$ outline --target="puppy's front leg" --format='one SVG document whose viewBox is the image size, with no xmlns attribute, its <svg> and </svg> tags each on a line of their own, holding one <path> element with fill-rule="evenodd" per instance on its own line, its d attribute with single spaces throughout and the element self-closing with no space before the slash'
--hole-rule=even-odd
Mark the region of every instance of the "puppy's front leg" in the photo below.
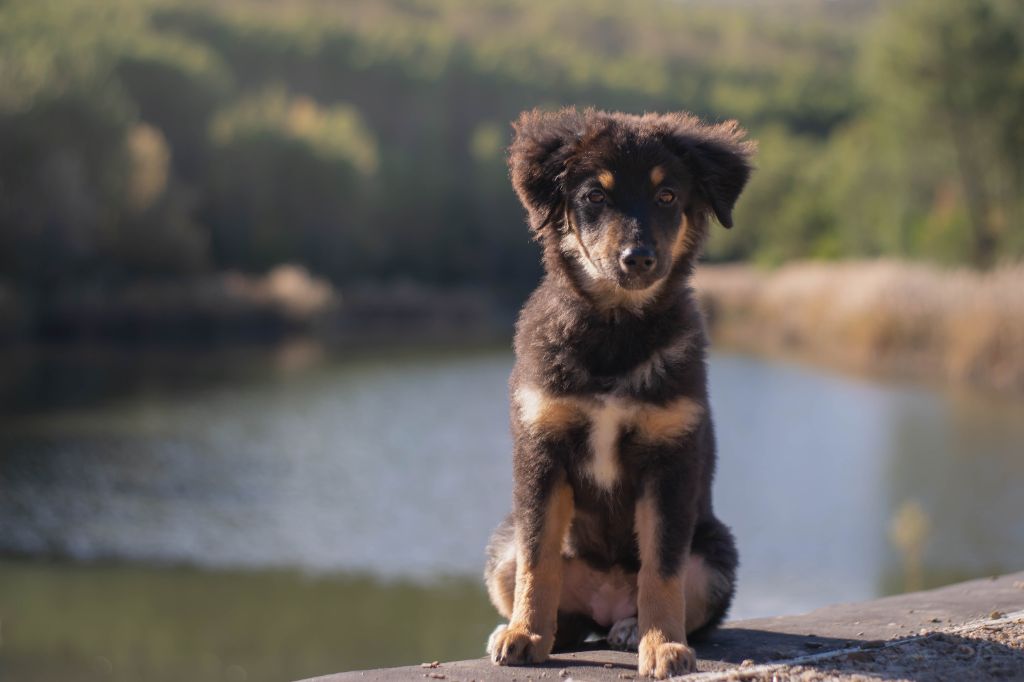
<svg viewBox="0 0 1024 682">
<path fill-rule="evenodd" d="M 664 502 L 658 498 L 657 485 L 652 485 L 650 490 L 638 501 L 636 509 L 636 530 L 641 560 L 638 583 L 639 674 L 659 679 L 691 672 L 696 669 L 695 652 L 687 645 L 685 623 L 686 610 L 684 582 L 685 559 L 692 539 L 694 523 L 690 514 L 685 513 L 666 515 Z"/>
<path fill-rule="evenodd" d="M 500 665 L 513 665 L 542 662 L 547 659 L 553 646 L 562 578 L 561 546 L 573 512 L 572 490 L 565 481 L 564 473 L 551 471 L 544 474 L 540 480 L 521 479 L 517 470 L 515 500 L 517 558 L 513 610 L 508 628 L 494 634 L 491 646 L 492 661 Z"/>
</svg>

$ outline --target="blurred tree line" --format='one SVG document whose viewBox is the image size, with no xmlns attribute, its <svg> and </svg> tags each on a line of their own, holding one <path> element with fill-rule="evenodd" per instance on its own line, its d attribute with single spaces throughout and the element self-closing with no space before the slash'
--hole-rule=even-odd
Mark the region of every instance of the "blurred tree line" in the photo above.
<svg viewBox="0 0 1024 682">
<path fill-rule="evenodd" d="M 768 5 L 742 1 L 388 0 L 1 0 L 0 5 L 0 283 L 37 296 L 87 282 L 112 288 L 146 278 L 182 278 L 230 268 L 258 274 L 282 262 L 297 262 L 339 284 L 401 278 L 441 285 L 472 284 L 517 296 L 536 281 L 539 261 L 505 174 L 504 157 L 512 120 L 523 108 L 571 104 L 633 111 L 687 109 L 712 119 L 737 118 L 761 141 L 758 168 L 731 232 L 717 229 L 709 259 L 765 261 L 883 255 L 985 265 L 1024 254 L 1024 4 L 1016 0 L 786 0 Z"/>
</svg>

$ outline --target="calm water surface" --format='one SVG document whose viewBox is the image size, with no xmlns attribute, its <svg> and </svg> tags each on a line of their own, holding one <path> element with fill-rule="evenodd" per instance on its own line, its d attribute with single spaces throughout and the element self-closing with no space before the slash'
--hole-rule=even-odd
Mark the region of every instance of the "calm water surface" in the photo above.
<svg viewBox="0 0 1024 682">
<path fill-rule="evenodd" d="M 348 669 L 481 655 L 484 637 L 498 620 L 480 586 L 483 546 L 511 502 L 506 380 L 513 360 L 507 349 L 362 352 L 340 357 L 297 343 L 271 354 L 254 351 L 191 358 L 182 354 L 26 355 L 8 358 L 0 384 L 0 547 L 0 675 L 15 679 L 180 680 L 284 680 Z M 854 378 L 798 365 L 719 354 L 711 360 L 712 399 L 721 449 L 715 506 L 738 537 L 742 564 L 734 618 L 806 611 L 817 606 L 1022 568 L 1024 559 L 1024 404 Z"/>
</svg>

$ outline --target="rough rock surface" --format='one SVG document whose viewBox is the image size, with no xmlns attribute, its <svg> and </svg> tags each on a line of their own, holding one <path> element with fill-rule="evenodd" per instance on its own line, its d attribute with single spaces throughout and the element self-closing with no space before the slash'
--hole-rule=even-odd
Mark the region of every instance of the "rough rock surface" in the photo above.
<svg viewBox="0 0 1024 682">
<path fill-rule="evenodd" d="M 889 597 L 867 602 L 826 607 L 804 615 L 739 621 L 727 624 L 702 640 L 693 642 L 699 657 L 697 673 L 677 679 L 694 680 L 796 680 L 810 682 L 820 680 L 1024 680 L 1024 572 L 1001 577 L 971 581 L 933 590 Z M 545 665 L 526 667 L 496 667 L 485 659 L 343 673 L 315 678 L 308 682 L 348 682 L 355 680 L 444 680 L 451 682 L 478 680 L 505 680 L 519 682 L 562 679 L 609 681 L 636 679 L 636 654 L 597 649 L 555 655 Z"/>
</svg>

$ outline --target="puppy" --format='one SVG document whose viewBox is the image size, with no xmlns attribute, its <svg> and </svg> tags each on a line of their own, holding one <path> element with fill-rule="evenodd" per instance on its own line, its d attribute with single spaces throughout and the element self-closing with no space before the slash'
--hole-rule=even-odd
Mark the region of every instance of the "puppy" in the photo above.
<svg viewBox="0 0 1024 682">
<path fill-rule="evenodd" d="M 532 234 L 542 243 L 545 276 L 520 313 L 515 338 L 516 363 L 510 380 L 514 478 L 513 511 L 490 539 L 485 578 L 491 601 L 509 622 L 492 633 L 487 650 L 496 665 L 542 663 L 553 649 L 577 647 L 590 633 L 605 634 L 613 646 L 639 651 L 639 674 L 659 679 L 695 670 L 695 656 L 686 635 L 717 625 L 724 618 L 734 593 L 737 554 L 730 530 L 713 514 L 711 491 L 715 462 L 715 442 L 707 390 L 704 325 L 688 282 L 712 218 L 731 228 L 733 207 L 750 174 L 754 146 L 735 122 L 708 126 L 689 114 L 635 115 L 566 109 L 555 113 L 525 112 L 515 124 L 509 162 L 514 189 L 526 209 Z"/>
</svg>

